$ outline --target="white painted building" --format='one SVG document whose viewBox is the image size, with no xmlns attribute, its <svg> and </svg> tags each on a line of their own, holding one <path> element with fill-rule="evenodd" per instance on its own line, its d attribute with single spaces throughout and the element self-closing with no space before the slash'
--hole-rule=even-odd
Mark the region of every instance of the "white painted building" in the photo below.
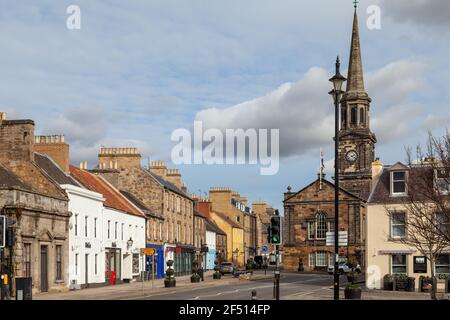
<svg viewBox="0 0 450 320">
<path fill-rule="evenodd" d="M 208 230 L 208 223 L 206 226 L 206 244 L 208 248 L 208 252 L 206 255 L 206 269 L 211 271 L 214 267 L 214 262 L 216 259 L 216 232 L 211 230 Z"/>
<path fill-rule="evenodd" d="M 89 287 L 101 285 L 105 282 L 105 274 L 103 240 L 103 205 L 104 199 L 102 195 L 87 189 L 68 184 L 60 186 L 66 191 L 69 198 L 69 209 L 72 213 L 69 224 L 69 288 Z"/>
</svg>

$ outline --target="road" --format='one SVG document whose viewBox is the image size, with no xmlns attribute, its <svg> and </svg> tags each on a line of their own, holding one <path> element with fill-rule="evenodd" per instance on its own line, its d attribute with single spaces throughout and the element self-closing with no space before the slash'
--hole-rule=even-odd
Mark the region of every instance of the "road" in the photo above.
<svg viewBox="0 0 450 320">
<path fill-rule="evenodd" d="M 194 288 L 177 292 L 165 293 L 143 297 L 135 298 L 139 300 L 250 300 L 252 291 L 257 290 L 257 299 L 273 299 L 273 279 L 259 279 L 261 280 L 243 281 L 218 287 Z M 321 296 L 325 299 L 332 298 L 333 292 L 331 288 L 333 281 L 332 276 L 325 274 L 316 274 L 282 273 L 280 280 L 280 295 L 281 299 L 288 296 L 307 295 Z M 342 283 L 346 282 L 345 276 L 341 278 Z"/>
</svg>

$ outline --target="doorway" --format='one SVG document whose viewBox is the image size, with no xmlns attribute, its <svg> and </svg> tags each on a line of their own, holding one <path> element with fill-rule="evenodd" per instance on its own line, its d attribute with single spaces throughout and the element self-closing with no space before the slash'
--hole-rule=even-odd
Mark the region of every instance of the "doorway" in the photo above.
<svg viewBox="0 0 450 320">
<path fill-rule="evenodd" d="M 89 276 L 88 278 L 89 270 L 88 266 L 89 258 L 89 254 L 85 254 L 85 286 L 88 287 L 89 285 Z"/>
<path fill-rule="evenodd" d="M 40 282 L 41 292 L 47 292 L 48 290 L 48 246 L 46 245 L 41 245 L 41 273 Z"/>
</svg>

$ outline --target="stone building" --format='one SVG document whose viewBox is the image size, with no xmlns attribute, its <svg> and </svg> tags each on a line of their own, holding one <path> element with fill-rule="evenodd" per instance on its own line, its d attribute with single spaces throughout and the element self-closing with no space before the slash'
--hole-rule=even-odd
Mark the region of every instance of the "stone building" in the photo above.
<svg viewBox="0 0 450 320">
<path fill-rule="evenodd" d="M 237 192 L 233 191 L 229 188 L 225 187 L 218 187 L 216 188 L 210 188 L 209 193 L 209 200 L 212 205 L 212 211 L 223 214 L 231 220 L 239 225 L 244 231 L 243 247 L 240 252 L 243 256 L 244 262 L 256 255 L 256 248 L 257 244 L 256 233 L 256 216 L 247 205 L 247 198 L 243 197 Z"/>
<path fill-rule="evenodd" d="M 32 277 L 33 292 L 60 291 L 67 290 L 68 275 L 69 221 L 68 199 L 64 191 L 36 164 L 34 150 L 35 145 L 34 130 L 34 122 L 30 120 L 7 120 L 3 112 L 0 118 L 0 205 L 1 215 L 7 216 L 12 236 L 6 248 L 2 250 L 1 264 L 2 272 L 9 274 L 12 280 L 11 293 L 15 293 L 15 279 L 19 277 Z"/>
<path fill-rule="evenodd" d="M 297 270 L 301 258 L 306 271 L 325 270 L 328 266 L 333 264 L 334 250 L 334 245 L 326 245 L 326 232 L 334 232 L 334 184 L 326 180 L 318 179 L 296 193 L 288 191 L 284 194 L 285 220 L 286 228 L 284 236 L 283 253 L 283 265 L 286 270 Z M 339 194 L 339 205 L 339 230 L 348 232 L 348 245 L 340 248 L 340 257 L 353 257 L 362 265 L 364 261 L 364 220 L 363 216 L 365 201 L 341 188 Z"/>
<path fill-rule="evenodd" d="M 252 210 L 256 217 L 256 227 L 257 249 L 257 255 L 263 255 L 262 249 L 265 244 L 268 247 L 267 254 L 274 253 L 275 249 L 274 246 L 268 243 L 268 229 L 270 225 L 270 217 L 275 213 L 275 209 L 269 205 L 264 201 L 257 201 L 252 203 Z"/>
<path fill-rule="evenodd" d="M 206 246 L 206 221 L 207 219 L 205 215 L 196 209 L 194 209 L 193 229 L 194 241 L 194 245 L 196 252 L 196 259 L 199 267 L 204 267 L 206 254 L 201 251 L 202 247 Z"/>
<path fill-rule="evenodd" d="M 370 106 L 371 100 L 365 91 L 364 84 L 357 13 L 355 9 L 353 24 L 346 92 L 342 96 L 339 137 L 339 171 L 340 187 L 339 196 L 340 202 L 339 231 L 347 231 L 348 239 L 348 245 L 340 249 L 340 259 L 355 258 L 363 267 L 364 261 L 364 243 L 365 205 L 370 194 L 372 186 L 372 165 L 375 159 L 375 148 L 376 138 L 370 129 Z M 320 177 L 298 192 L 291 192 L 290 187 L 284 195 L 285 222 L 284 227 L 284 245 L 283 252 L 285 268 L 297 270 L 300 258 L 306 270 L 322 269 L 333 263 L 334 246 L 325 246 L 326 233 L 334 230 L 334 184 Z"/>
<path fill-rule="evenodd" d="M 167 268 L 166 264 L 167 260 L 174 260 L 175 275 L 190 274 L 194 257 L 193 234 L 193 201 L 187 193 L 186 187 L 181 180 L 181 175 L 178 170 L 170 169 L 161 161 L 156 161 L 151 164 L 149 169 L 143 168 L 141 164 L 141 157 L 136 148 L 101 148 L 98 158 L 98 168 L 92 171 L 101 175 L 121 191 L 126 191 L 141 201 L 154 214 L 165 219 L 157 224 L 157 234 L 162 234 L 162 239 L 155 243 L 153 239 L 147 244 L 155 247 L 158 253 L 158 261 L 165 261 L 160 263 L 158 273 L 162 275 Z"/>
</svg>

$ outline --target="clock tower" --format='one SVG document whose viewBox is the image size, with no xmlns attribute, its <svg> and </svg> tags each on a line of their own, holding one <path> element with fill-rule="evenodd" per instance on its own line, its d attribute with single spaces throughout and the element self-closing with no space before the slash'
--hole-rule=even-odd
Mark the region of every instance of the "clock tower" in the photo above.
<svg viewBox="0 0 450 320">
<path fill-rule="evenodd" d="M 351 45 L 348 71 L 346 92 L 343 94 L 341 102 L 341 112 L 339 138 L 339 156 L 340 166 L 339 170 L 340 184 L 343 188 L 364 199 L 367 199 L 371 191 L 372 169 L 372 163 L 375 159 L 375 143 L 377 142 L 375 134 L 370 131 L 370 107 L 371 99 L 365 91 L 364 85 L 360 43 L 358 25 L 358 19 L 355 7 Z"/>
</svg>

